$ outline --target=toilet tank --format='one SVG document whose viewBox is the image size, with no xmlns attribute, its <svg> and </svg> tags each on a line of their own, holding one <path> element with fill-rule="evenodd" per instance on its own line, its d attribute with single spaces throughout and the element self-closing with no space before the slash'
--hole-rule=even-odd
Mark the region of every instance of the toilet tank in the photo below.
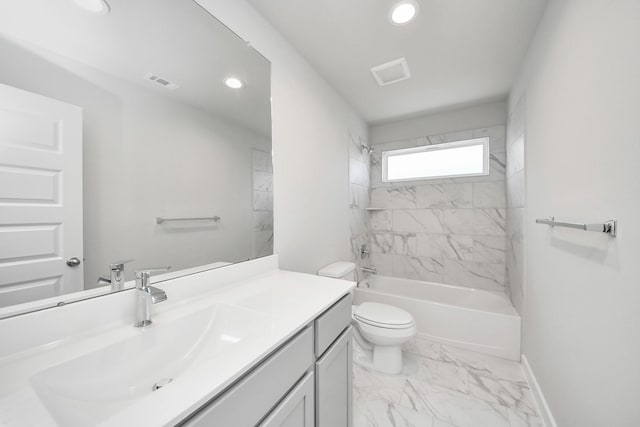
<svg viewBox="0 0 640 427">
<path fill-rule="evenodd" d="M 355 263 L 351 262 L 339 261 L 341 262 L 335 262 L 324 267 L 320 269 L 317 273 L 320 276 L 328 277 L 352 281 L 355 281 Z"/>
</svg>

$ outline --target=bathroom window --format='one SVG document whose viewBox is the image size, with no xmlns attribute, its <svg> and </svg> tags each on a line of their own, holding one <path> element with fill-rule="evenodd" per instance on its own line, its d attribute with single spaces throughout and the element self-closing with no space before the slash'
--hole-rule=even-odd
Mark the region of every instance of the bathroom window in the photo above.
<svg viewBox="0 0 640 427">
<path fill-rule="evenodd" d="M 390 182 L 459 177 L 489 175 L 489 137 L 484 137 L 447 143 L 382 152 L 382 164 L 383 182 Z"/>
</svg>

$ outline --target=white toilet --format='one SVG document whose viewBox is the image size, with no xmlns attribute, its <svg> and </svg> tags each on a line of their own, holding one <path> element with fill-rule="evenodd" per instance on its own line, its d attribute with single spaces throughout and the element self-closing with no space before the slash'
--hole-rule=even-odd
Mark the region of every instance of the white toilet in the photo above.
<svg viewBox="0 0 640 427">
<path fill-rule="evenodd" d="M 402 355 L 402 345 L 416 334 L 416 327 L 414 318 L 408 311 L 386 304 L 371 302 L 363 302 L 362 304 L 353 306 L 353 319 L 359 332 L 373 347 L 373 368 L 378 371 L 390 374 L 396 374 L 401 373 L 403 368 Z M 335 262 L 319 270 L 317 275 L 347 280 L 355 281 L 355 264 L 351 262 Z"/>
</svg>

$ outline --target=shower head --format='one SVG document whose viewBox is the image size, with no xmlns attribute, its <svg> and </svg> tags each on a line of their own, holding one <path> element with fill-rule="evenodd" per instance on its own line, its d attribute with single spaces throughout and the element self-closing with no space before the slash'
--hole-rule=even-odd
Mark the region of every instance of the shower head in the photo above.
<svg viewBox="0 0 640 427">
<path fill-rule="evenodd" d="M 373 151 L 373 149 L 367 145 L 363 143 L 360 144 L 363 151 L 370 155 Z"/>
</svg>

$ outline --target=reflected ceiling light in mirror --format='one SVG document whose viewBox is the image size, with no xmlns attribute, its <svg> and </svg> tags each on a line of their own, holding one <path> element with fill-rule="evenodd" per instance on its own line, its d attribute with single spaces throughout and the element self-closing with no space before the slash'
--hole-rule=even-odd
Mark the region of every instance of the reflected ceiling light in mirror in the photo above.
<svg viewBox="0 0 640 427">
<path fill-rule="evenodd" d="M 413 0 L 404 0 L 397 3 L 391 8 L 388 16 L 390 21 L 394 25 L 403 25 L 407 24 L 415 19 L 419 11 L 419 6 L 417 2 Z"/>
<path fill-rule="evenodd" d="M 87 11 L 98 14 L 106 14 L 109 12 L 110 8 L 105 0 L 74 0 L 77 5 Z"/>
<path fill-rule="evenodd" d="M 228 77 L 225 81 L 226 86 L 233 89 L 238 89 L 243 88 L 244 84 L 241 80 L 236 77 L 231 76 L 233 77 Z"/>
</svg>

